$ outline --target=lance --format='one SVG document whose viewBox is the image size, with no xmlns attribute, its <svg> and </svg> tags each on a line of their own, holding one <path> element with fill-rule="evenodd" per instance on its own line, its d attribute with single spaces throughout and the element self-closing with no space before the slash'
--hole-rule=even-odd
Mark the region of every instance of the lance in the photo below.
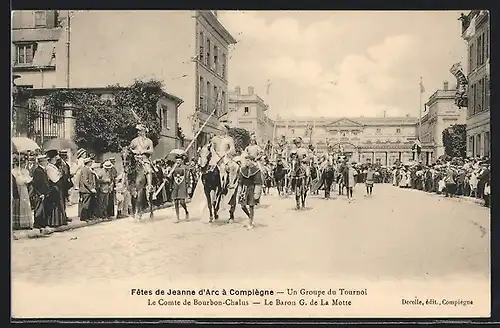
<svg viewBox="0 0 500 328">
<path fill-rule="evenodd" d="M 193 145 L 199 135 L 208 123 L 210 119 L 215 113 L 217 109 L 217 105 L 219 104 L 219 95 L 218 93 L 214 108 L 203 124 L 193 138 L 184 151 L 186 154 Z M 154 196 L 156 197 L 164 186 L 166 182 L 166 180 L 165 179 L 156 191 L 155 190 Z M 169 178 L 173 173 L 177 166 L 177 163 L 175 163 L 168 175 Z"/>
</svg>

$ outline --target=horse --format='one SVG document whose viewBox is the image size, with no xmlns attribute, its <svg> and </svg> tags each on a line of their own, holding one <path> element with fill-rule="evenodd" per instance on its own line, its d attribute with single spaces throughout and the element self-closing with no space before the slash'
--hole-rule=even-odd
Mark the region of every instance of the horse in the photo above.
<svg viewBox="0 0 500 328">
<path fill-rule="evenodd" d="M 149 217 L 153 218 L 154 214 L 153 209 L 153 201 L 152 201 L 154 190 L 147 192 L 147 179 L 144 167 L 140 161 L 131 150 L 130 147 L 123 147 L 121 153 L 124 171 L 127 179 L 127 184 L 132 200 L 133 217 L 140 219 L 142 218 L 143 211 L 146 207 L 149 208 Z"/>
<path fill-rule="evenodd" d="M 218 165 L 209 165 L 212 155 L 209 145 L 205 145 L 199 152 L 199 165 L 201 173 L 201 179 L 203 186 L 204 193 L 206 198 L 210 216 L 209 223 L 210 223 L 219 218 L 218 212 L 220 208 L 220 202 L 226 188 L 221 183 L 221 173 Z"/>
<path fill-rule="evenodd" d="M 306 170 L 302 164 L 300 163 L 298 158 L 292 158 L 290 165 L 290 172 L 291 188 L 294 190 L 296 203 L 296 209 L 298 210 L 305 207 L 305 203 L 307 194 L 307 189 L 310 182 Z"/>
<path fill-rule="evenodd" d="M 333 166 L 329 162 L 323 169 L 321 175 L 321 179 L 323 186 L 325 194 L 324 198 L 328 199 L 330 197 L 330 193 L 332 186 L 333 183 L 335 179 L 335 170 Z"/>
</svg>

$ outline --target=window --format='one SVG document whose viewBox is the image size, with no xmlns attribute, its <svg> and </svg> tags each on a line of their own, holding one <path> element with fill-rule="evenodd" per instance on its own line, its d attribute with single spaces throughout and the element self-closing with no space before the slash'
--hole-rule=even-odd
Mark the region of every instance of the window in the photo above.
<svg viewBox="0 0 500 328">
<path fill-rule="evenodd" d="M 200 63 L 204 63 L 204 52 L 205 52 L 204 48 L 205 38 L 203 32 L 200 32 L 199 41 L 199 61 Z"/>
<path fill-rule="evenodd" d="M 206 86 L 206 95 L 207 101 L 206 99 L 207 106 L 206 111 L 211 113 L 213 109 L 212 106 L 212 90 L 211 85 L 209 81 L 207 81 Z"/>
<path fill-rule="evenodd" d="M 477 105 L 476 100 L 477 99 L 476 94 L 476 84 L 474 84 L 472 85 L 473 97 L 472 96 L 473 104 L 473 109 L 472 113 L 473 115 L 476 114 L 477 110 L 476 112 Z"/>
<path fill-rule="evenodd" d="M 220 101 L 218 92 L 218 88 L 219 87 L 215 86 L 213 88 L 213 98 L 215 111 L 214 115 L 217 117 L 219 116 L 220 112 Z"/>
<path fill-rule="evenodd" d="M 219 50 L 217 46 L 214 46 L 214 54 L 213 63 L 213 67 L 212 67 L 216 74 L 219 74 L 219 57 L 218 59 L 219 54 Z"/>
<path fill-rule="evenodd" d="M 485 56 L 486 60 L 489 59 L 490 46 L 489 43 L 489 28 L 485 33 Z"/>
<path fill-rule="evenodd" d="M 483 86 L 483 79 L 482 79 L 478 81 L 478 90 L 477 94 L 478 98 L 477 111 L 480 112 L 483 110 L 483 93 L 484 95 Z"/>
<path fill-rule="evenodd" d="M 227 63 L 226 65 L 227 58 L 226 54 L 223 54 L 222 56 L 222 60 L 221 75 L 223 79 L 226 79 L 227 78 L 226 73 L 226 67 Z"/>
<path fill-rule="evenodd" d="M 379 164 L 380 166 L 381 162 L 381 158 L 376 158 L 376 164 Z"/>
<path fill-rule="evenodd" d="M 484 139 L 484 156 L 490 156 L 490 132 L 485 132 Z"/>
<path fill-rule="evenodd" d="M 471 73 L 473 69 L 473 44 L 471 43 L 469 47 L 469 58 L 468 62 L 469 70 L 468 68 L 469 73 Z"/>
<path fill-rule="evenodd" d="M 199 109 L 204 110 L 205 110 L 206 106 L 205 105 L 205 83 L 203 77 L 200 77 L 199 84 Z"/>
<path fill-rule="evenodd" d="M 401 133 L 401 129 L 399 128 L 397 128 L 396 131 L 397 134 L 400 134 Z"/>
<path fill-rule="evenodd" d="M 245 107 L 244 110 L 244 114 L 247 115 L 249 114 L 249 107 Z"/>
<path fill-rule="evenodd" d="M 481 136 L 479 133 L 477 136 L 476 134 L 476 138 L 475 153 L 476 151 L 475 155 L 477 156 L 480 156 L 481 154 L 480 155 L 481 147 Z"/>
<path fill-rule="evenodd" d="M 476 67 L 482 64 L 481 59 L 481 45 L 482 35 L 479 35 L 477 39 L 476 52 Z"/>
<path fill-rule="evenodd" d="M 208 38 L 206 41 L 206 45 L 207 57 L 205 63 L 208 67 L 210 67 L 211 55 L 210 57 L 211 46 L 211 42 Z"/>
<path fill-rule="evenodd" d="M 45 11 L 37 11 L 34 13 L 35 19 L 35 27 L 46 27 L 47 23 L 47 16 Z"/>
<path fill-rule="evenodd" d="M 468 151 L 471 156 L 475 155 L 474 154 L 474 138 L 475 137 L 471 136 L 469 138 L 469 147 Z"/>
<path fill-rule="evenodd" d="M 21 45 L 17 45 L 17 59 L 16 63 L 19 64 L 32 64 L 33 62 L 33 58 L 35 50 L 36 45 L 34 44 L 19 44 Z"/>
<path fill-rule="evenodd" d="M 224 114 L 228 111 L 226 110 L 227 106 L 226 93 L 223 91 L 222 90 L 222 94 L 221 109 L 221 114 Z"/>
<path fill-rule="evenodd" d="M 381 129 L 379 128 L 377 128 L 376 131 L 377 134 L 380 134 L 381 133 Z"/>
<path fill-rule="evenodd" d="M 485 110 L 489 110 L 490 108 L 490 82 L 488 78 L 489 77 L 485 77 L 484 87 L 485 89 L 485 101 L 484 108 Z"/>
<path fill-rule="evenodd" d="M 170 124 L 170 120 L 168 118 L 168 106 L 166 105 L 161 105 L 161 118 L 160 116 L 161 124 L 162 128 L 169 129 L 171 128 Z"/>
</svg>

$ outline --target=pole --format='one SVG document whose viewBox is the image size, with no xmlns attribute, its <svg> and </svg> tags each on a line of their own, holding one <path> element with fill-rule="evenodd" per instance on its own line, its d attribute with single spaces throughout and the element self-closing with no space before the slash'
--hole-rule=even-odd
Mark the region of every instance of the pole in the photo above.
<svg viewBox="0 0 500 328">
<path fill-rule="evenodd" d="M 67 40 L 66 41 L 67 61 L 66 84 L 66 86 L 69 90 L 70 84 L 70 19 L 71 19 L 70 15 L 70 11 L 68 10 L 67 14 L 66 31 L 66 36 Z"/>
<path fill-rule="evenodd" d="M 194 137 L 183 152 L 187 153 L 194 143 L 195 143 L 196 139 L 202 131 L 203 129 L 207 124 L 209 120 L 215 113 L 217 109 L 217 105 L 219 100 L 219 94 L 217 94 L 217 98 L 215 104 L 214 103 L 214 108 L 203 124 L 198 131 Z M 156 191 L 154 195 L 157 196 L 165 184 L 165 179 Z M 169 176 L 171 176 L 176 168 L 177 164 L 176 162 L 172 168 L 172 169 L 168 175 Z"/>
<path fill-rule="evenodd" d="M 274 151 L 275 151 L 276 133 L 276 121 L 272 122 L 274 123 L 272 139 L 271 156 L 272 159 L 275 160 L 275 156 L 276 158 Z"/>
<path fill-rule="evenodd" d="M 422 139 L 421 137 L 422 133 L 422 127 L 421 123 L 422 119 L 422 100 L 423 90 L 422 88 L 423 84 L 422 77 L 420 77 L 419 94 L 419 128 L 418 139 L 421 144 L 422 140 L 421 142 Z M 417 157 L 419 161 L 420 159 L 420 154 L 417 153 Z M 414 150 L 417 151 L 417 149 Z"/>
</svg>

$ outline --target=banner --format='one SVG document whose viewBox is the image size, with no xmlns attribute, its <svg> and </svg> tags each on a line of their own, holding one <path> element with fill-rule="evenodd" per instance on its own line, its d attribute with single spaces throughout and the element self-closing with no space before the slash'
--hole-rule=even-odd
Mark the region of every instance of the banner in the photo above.
<svg viewBox="0 0 500 328">
<path fill-rule="evenodd" d="M 461 67 L 461 63 L 455 63 L 450 69 L 450 73 L 456 77 L 457 81 L 457 90 L 455 96 L 455 104 L 459 109 L 468 106 L 468 100 L 467 96 L 468 88 L 468 80 L 463 71 Z"/>
</svg>

